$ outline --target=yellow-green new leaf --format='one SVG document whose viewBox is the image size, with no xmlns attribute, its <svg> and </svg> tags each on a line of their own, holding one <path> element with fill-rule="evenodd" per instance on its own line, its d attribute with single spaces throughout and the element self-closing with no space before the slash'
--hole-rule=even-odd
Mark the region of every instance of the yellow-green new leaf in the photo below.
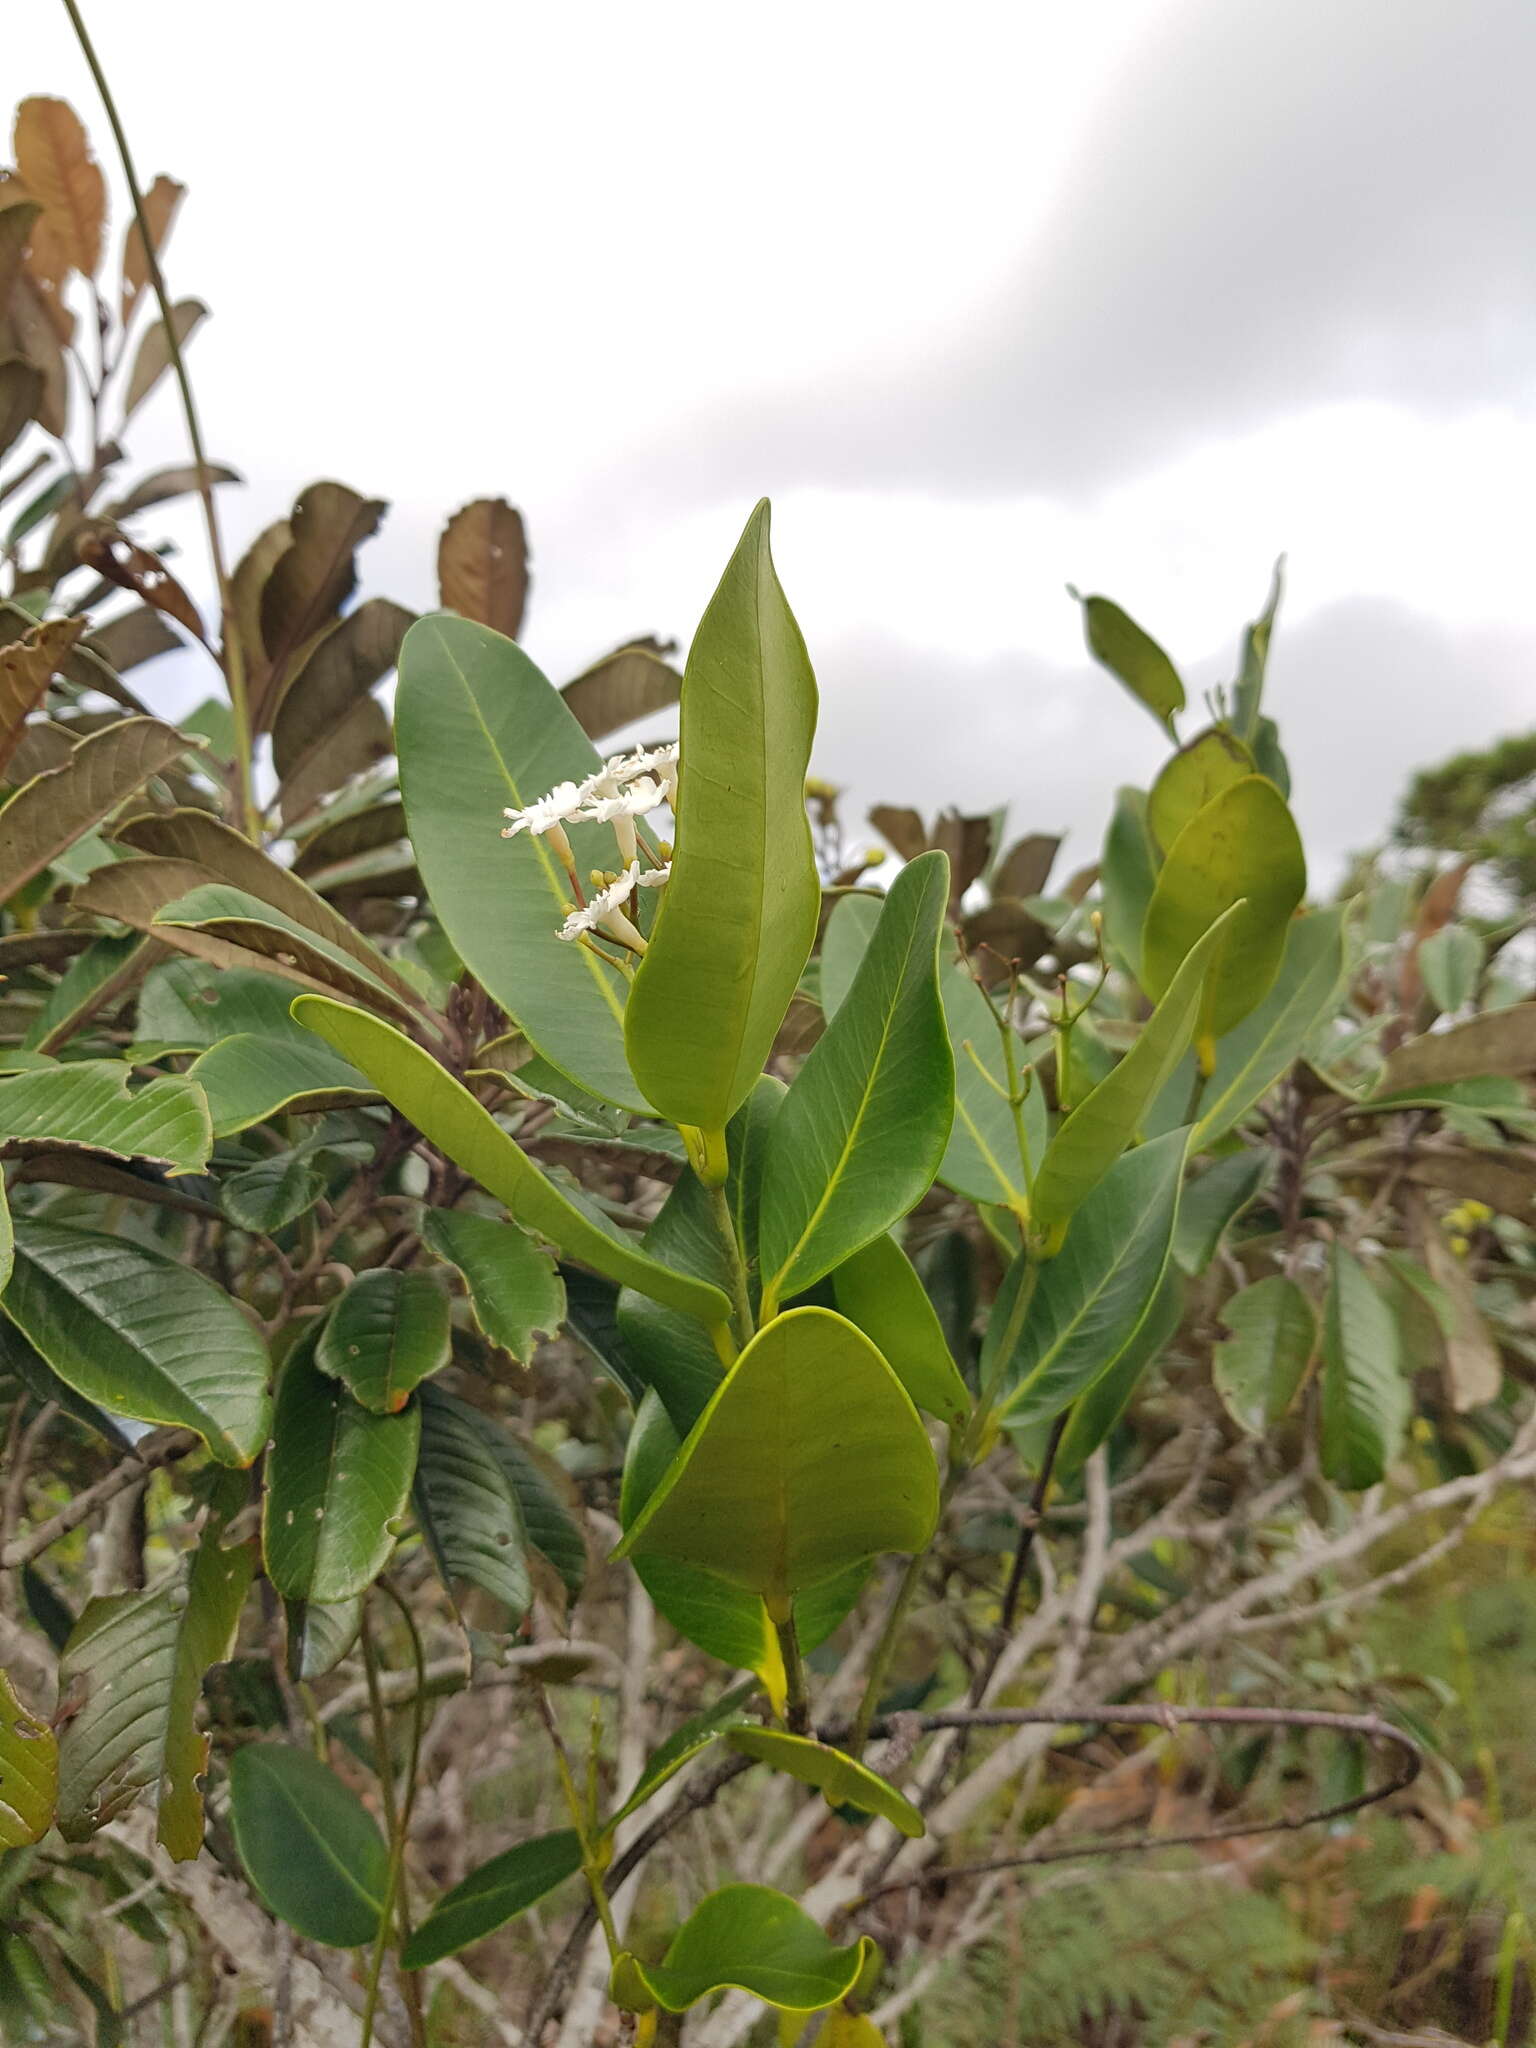
<svg viewBox="0 0 1536 2048">
<path fill-rule="evenodd" d="M 925 1824 L 919 1811 L 890 1783 L 846 1753 L 818 1741 L 781 1730 L 745 1725 L 727 1729 L 724 1740 L 730 1747 L 821 1791 L 830 1806 L 848 1805 L 888 1820 L 901 1834 L 914 1839 L 925 1834 Z"/>
<path fill-rule="evenodd" d="M 1172 846 L 1180 831 L 1203 807 L 1234 782 L 1257 772 L 1251 750 L 1225 726 L 1212 726 L 1176 752 L 1159 773 L 1148 797 L 1147 821 L 1157 845 L 1166 851 Z"/>
<path fill-rule="evenodd" d="M 1253 774 L 1231 784 L 1194 816 L 1178 835 L 1160 872 L 1146 918 L 1142 944 L 1142 983 L 1155 999 L 1167 993 L 1182 962 L 1220 916 L 1241 903 L 1209 968 L 1197 1029 L 1197 1049 L 1207 1072 L 1214 1062 L 1214 1042 L 1260 1004 L 1277 978 L 1292 917 L 1306 892 L 1306 866 L 1299 835 L 1283 796 L 1267 779 Z"/>
<path fill-rule="evenodd" d="M 724 1127 L 760 1075 L 815 939 L 821 893 L 804 801 L 804 782 L 817 715 L 816 685 L 805 645 L 774 571 L 769 544 L 769 509 L 765 500 L 754 512 L 690 646 L 681 697 L 680 789 L 672 873 L 648 948 L 631 989 L 624 1029 L 630 1063 L 647 1098 L 664 1116 L 715 1138 L 723 1170 Z"/>
<path fill-rule="evenodd" d="M 1122 608 L 1101 594 L 1082 597 L 1073 590 L 1081 606 L 1086 640 L 1090 651 L 1172 734 L 1174 714 L 1183 709 L 1186 701 L 1182 680 L 1167 654 Z"/>
<path fill-rule="evenodd" d="M 616 2003 L 629 2011 L 686 2011 L 712 1993 L 731 1988 L 745 1990 L 775 2008 L 811 2013 L 835 2004 L 852 1991 L 875 1947 L 868 1935 L 846 1948 L 836 1948 L 817 1924 L 790 1898 L 766 1887 L 737 1883 L 708 1894 L 679 1931 L 660 1964 L 645 1964 L 627 1950 L 616 1958 L 610 1990 Z"/>
<path fill-rule="evenodd" d="M 325 998 L 301 995 L 292 1006 L 295 1019 L 321 1036 L 375 1083 L 379 1090 L 428 1140 L 504 1204 L 514 1221 L 555 1243 L 574 1260 L 718 1328 L 729 1325 L 729 1300 L 719 1288 L 663 1266 L 637 1249 L 596 1211 L 579 1208 L 549 1180 L 468 1090 L 417 1045 L 377 1017 Z"/>
<path fill-rule="evenodd" d="M 53 1823 L 58 1783 L 58 1748 L 54 1732 L 47 1722 L 29 1712 L 18 1697 L 5 1670 L 0 1670 L 0 1852 L 39 1841 Z"/>
<path fill-rule="evenodd" d="M 891 1236 L 883 1233 L 833 1270 L 830 1278 L 838 1310 L 872 1339 L 916 1406 L 952 1426 L 963 1423 L 970 1414 L 970 1395 L 949 1351 L 937 1314 L 907 1254 Z"/>
<path fill-rule="evenodd" d="M 703 1569 L 775 1604 L 877 1553 L 920 1551 L 931 1536 L 938 1512 L 938 1473 L 922 1422 L 899 1381 L 869 1340 L 844 1318 L 817 1307 L 782 1314 L 760 1331 L 740 1357 L 615 1552 L 673 1559 Z"/>
</svg>

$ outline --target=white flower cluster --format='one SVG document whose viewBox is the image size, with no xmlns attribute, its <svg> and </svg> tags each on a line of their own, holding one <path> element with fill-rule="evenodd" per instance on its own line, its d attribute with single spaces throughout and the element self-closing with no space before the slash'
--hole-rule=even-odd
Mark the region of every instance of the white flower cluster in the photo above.
<svg viewBox="0 0 1536 2048">
<path fill-rule="evenodd" d="M 614 830 L 624 869 L 567 917 L 558 935 L 571 942 L 598 930 L 634 951 L 643 951 L 645 941 L 622 908 L 637 888 L 660 887 L 669 877 L 670 865 L 641 869 L 635 819 L 676 801 L 678 746 L 669 744 L 613 757 L 580 784 L 567 780 L 525 808 L 506 808 L 502 837 L 511 838 L 522 832 L 550 838 L 580 897 L 573 856 L 565 828 L 570 823 L 608 823 Z"/>
</svg>

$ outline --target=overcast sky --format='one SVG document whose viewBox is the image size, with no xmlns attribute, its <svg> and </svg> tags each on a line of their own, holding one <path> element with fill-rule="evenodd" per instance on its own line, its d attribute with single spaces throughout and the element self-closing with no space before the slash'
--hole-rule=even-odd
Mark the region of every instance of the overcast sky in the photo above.
<svg viewBox="0 0 1536 2048">
<path fill-rule="evenodd" d="M 1094 858 L 1111 784 L 1153 771 L 1157 731 L 1086 658 L 1066 581 L 1111 593 L 1158 636 L 1197 688 L 1224 678 L 1281 549 L 1291 576 L 1271 677 L 1320 882 L 1382 829 L 1412 767 L 1536 720 L 1536 122 L 1536 5 L 1524 0 L 956 0 L 941 9 L 847 0 L 560 5 L 441 0 L 431 9 L 334 0 L 266 0 L 260 10 L 161 0 L 149 11 L 86 2 L 146 177 L 163 168 L 192 186 L 168 259 L 172 289 L 214 309 L 191 351 L 211 445 L 251 480 L 225 499 L 237 541 L 279 514 L 305 481 L 332 474 L 394 505 L 366 560 L 365 588 L 428 605 L 437 527 L 467 497 L 503 493 L 525 510 L 536 553 L 527 647 L 559 681 L 629 634 L 688 635 L 755 498 L 773 495 L 775 552 L 822 681 L 821 771 L 869 800 L 1009 807 L 1017 829 L 1069 829 L 1072 860 Z M 105 126 L 55 0 L 11 0 L 14 89 L 70 96 L 104 144 Z M 180 452 L 169 386 L 145 410 L 153 454 Z"/>
</svg>

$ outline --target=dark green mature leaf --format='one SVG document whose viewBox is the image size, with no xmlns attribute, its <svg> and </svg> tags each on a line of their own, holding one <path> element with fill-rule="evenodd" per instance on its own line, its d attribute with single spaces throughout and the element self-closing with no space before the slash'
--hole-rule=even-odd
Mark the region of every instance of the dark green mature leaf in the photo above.
<svg viewBox="0 0 1536 2048">
<path fill-rule="evenodd" d="M 413 1971 L 440 1961 L 501 1928 L 582 1868 L 581 1840 L 574 1830 L 564 1829 L 525 1841 L 484 1863 L 436 1902 L 429 1914 L 413 1932 L 402 1953 L 402 1966 Z"/>
<path fill-rule="evenodd" d="M 1400 1449 L 1411 1411 L 1411 1390 L 1402 1368 L 1396 1322 L 1361 1262 L 1341 1245 L 1335 1246 L 1323 1325 L 1321 1449 L 1324 1474 L 1343 1489 L 1358 1490 L 1377 1484 Z"/>
<path fill-rule="evenodd" d="M 1229 1227 L 1258 1194 L 1272 1168 L 1272 1156 L 1264 1150 L 1238 1151 L 1216 1162 L 1183 1189 L 1172 1254 L 1177 1264 L 1191 1276 L 1202 1273 L 1213 1259 Z"/>
<path fill-rule="evenodd" d="M 360 1635 L 364 1594 L 334 1604 L 300 1601 L 286 1602 L 287 1660 L 290 1676 L 296 1680 L 312 1680 L 329 1674 L 350 1651 Z"/>
<path fill-rule="evenodd" d="M 397 1414 L 372 1414 L 314 1363 L 316 1333 L 310 1331 L 294 1346 L 279 1383 L 263 1510 L 263 1549 L 267 1572 L 275 1588 L 287 1598 L 334 1604 L 364 1591 L 388 1562 L 408 1503 L 420 1438 L 420 1410 L 416 1404 Z"/>
<path fill-rule="evenodd" d="M 964 1423 L 971 1411 L 970 1397 L 949 1350 L 936 1313 L 910 1260 L 892 1237 L 882 1234 L 834 1269 L 830 1277 L 838 1310 L 870 1338 L 905 1388 L 914 1405 L 953 1426 Z"/>
<path fill-rule="evenodd" d="M 758 1689 L 750 1677 L 733 1687 L 718 1700 L 684 1722 L 649 1756 L 641 1773 L 622 1805 L 611 1814 L 604 1826 L 604 1836 L 610 1839 L 618 1825 L 644 1804 L 681 1769 L 721 1737 L 725 1729 L 740 1722 L 741 1710 Z"/>
<path fill-rule="evenodd" d="M 955 1117 L 937 1178 L 974 1201 L 999 1204 L 1022 1218 L 1028 1214 L 1027 1177 L 1021 1147 L 1028 1147 L 1030 1171 L 1037 1169 L 1047 1146 L 1048 1128 L 1044 1099 L 1037 1075 L 1031 1074 L 1022 1042 L 1015 1047 L 1015 1074 L 1010 1077 L 1001 1021 L 991 1001 L 966 967 L 952 964 L 941 973 L 940 988 L 955 1068 Z M 1010 1097 L 1015 1087 L 1027 1089 L 1017 1122 Z"/>
<path fill-rule="evenodd" d="M 528 1538 L 519 1497 L 505 1464 L 495 1453 L 496 1426 L 480 1412 L 433 1385 L 421 1389 L 421 1441 L 414 1485 L 414 1501 L 419 1521 L 441 1575 L 449 1588 L 466 1581 L 490 1595 L 507 1610 L 506 1627 L 514 1627 L 528 1611 L 533 1592 L 528 1563 Z"/>
<path fill-rule="evenodd" d="M 528 833 L 500 839 L 504 808 L 524 808 L 565 781 L 580 783 L 600 766 L 598 754 L 554 688 L 516 644 L 482 625 L 440 614 L 413 625 L 401 650 L 395 717 L 402 790 L 414 851 L 437 915 L 457 953 L 540 1053 L 560 1072 L 603 1099 L 638 1111 L 645 1101 L 625 1057 L 623 1023 L 627 983 L 620 971 L 558 935 L 569 905 L 570 883 L 548 839 Z M 574 825 L 567 829 L 578 873 L 612 865 L 616 843 L 608 826 Z"/>
<path fill-rule="evenodd" d="M 118 1456 L 126 1452 L 149 1431 L 146 1425 L 110 1414 L 75 1391 L 60 1378 L 11 1321 L 0 1314 L 0 1368 L 14 1376 L 40 1406 L 50 1401 L 105 1441 Z M 3 1269 L 8 1280 L 13 1247 L 9 1209 L 0 1210 L 4 1243 Z"/>
<path fill-rule="evenodd" d="M 717 1157 L 708 1170 L 724 1178 L 724 1128 L 761 1072 L 814 942 L 821 900 L 803 791 L 817 711 L 816 686 L 805 645 L 774 570 L 769 543 L 769 509 L 764 500 L 754 512 L 691 644 L 681 699 L 679 812 L 671 879 L 630 992 L 624 1024 L 630 1064 L 650 1103 L 675 1122 L 703 1133 Z"/>
<path fill-rule="evenodd" d="M 256 1743 L 237 1749 L 230 1766 L 231 1818 L 237 1849 L 251 1884 L 269 1911 L 309 1939 L 340 1948 L 360 1947 L 376 1939 L 388 1885 L 388 1849 L 375 1823 L 355 1794 L 310 1751 L 273 1743 Z"/>
<path fill-rule="evenodd" d="M 148 1591 L 91 1600 L 71 1635 L 60 1662 L 61 1699 L 70 1705 L 60 1744 L 59 1827 L 67 1840 L 83 1841 L 123 1809 L 147 1786 L 158 1786 L 159 1839 L 176 1861 L 196 1857 L 203 1838 L 202 1780 L 208 1766 L 209 1738 L 197 1731 L 196 1712 L 206 1670 L 229 1657 L 256 1562 L 254 1540 L 225 1546 L 226 1530 L 247 1499 L 248 1483 L 236 1473 L 218 1479 L 196 1553 L 186 1569 Z"/>
<path fill-rule="evenodd" d="M 1139 1329 L 1114 1362 L 1074 1403 L 1058 1445 L 1054 1471 L 1061 1481 L 1075 1475 L 1120 1421 L 1145 1374 L 1176 1336 L 1184 1310 L 1184 1281 L 1170 1262 L 1158 1292 Z M 1052 1428 L 1037 1423 L 1024 1455 L 1037 1472 Z"/>
<path fill-rule="evenodd" d="M 53 1823 L 58 1787 L 58 1747 L 54 1732 L 46 1721 L 30 1713 L 19 1698 L 7 1674 L 0 1669 L 0 1853 L 41 1840 Z"/>
<path fill-rule="evenodd" d="M 35 1070 L 0 1080 L 0 1146 L 8 1142 L 82 1148 L 151 1160 L 176 1172 L 197 1172 L 207 1163 L 213 1140 L 207 1103 L 199 1085 L 183 1076 L 159 1076 L 130 1093 L 131 1068 L 123 1061 L 75 1061 L 67 1066 Z"/>
<path fill-rule="evenodd" d="M 1175 841 L 1158 876 L 1142 937 L 1142 980 L 1151 996 L 1165 995 L 1183 961 L 1212 925 L 1235 904 L 1239 907 L 1208 970 L 1196 1041 L 1206 1072 L 1215 1064 L 1214 1043 L 1261 1003 L 1278 976 L 1292 918 L 1306 891 L 1306 866 L 1299 836 L 1285 800 L 1267 779 L 1253 774 L 1230 784 L 1187 823 Z"/>
<path fill-rule="evenodd" d="M 868 1935 L 846 1948 L 837 1948 L 800 1907 L 787 1896 L 756 1884 L 732 1884 L 707 1895 L 675 1936 L 661 1964 L 645 1964 L 626 1950 L 615 1962 L 610 1990 L 616 2002 L 629 2010 L 685 2011 L 715 1992 L 732 1987 L 745 1990 L 781 2010 L 810 2013 L 836 2004 L 854 1988 L 874 1947 Z"/>
<path fill-rule="evenodd" d="M 586 1577 L 588 1549 L 574 1510 L 577 1504 L 572 1484 L 553 1459 L 545 1458 L 500 1426 L 491 1429 L 488 1440 L 516 1495 L 528 1540 L 553 1568 L 572 1600 L 580 1594 Z"/>
<path fill-rule="evenodd" d="M 23 1041 L 25 1048 L 48 1054 L 70 1045 L 88 1022 L 103 1010 L 114 1014 L 160 952 L 135 932 L 97 938 L 69 964 L 29 1023 Z"/>
<path fill-rule="evenodd" d="M 595 740 L 643 717 L 649 717 L 678 701 L 683 678 L 665 657 L 673 647 L 651 639 L 627 643 L 606 656 L 564 686 L 560 694 L 584 730 Z"/>
<path fill-rule="evenodd" d="M 284 1153 L 230 1175 L 222 1184 L 219 1198 L 226 1215 L 237 1227 L 268 1236 L 287 1227 L 312 1208 L 326 1187 L 323 1175 L 292 1153 Z"/>
<path fill-rule="evenodd" d="M 981 1362 L 982 1383 L 1003 1388 L 1001 1411 L 1009 1426 L 1054 1418 L 1113 1367 L 1137 1334 L 1157 1296 L 1170 1255 L 1188 1134 L 1182 1129 L 1138 1147 L 1117 1162 L 1078 1211 L 1062 1252 L 1042 1265 L 1032 1285 L 1030 1254 L 1021 1253 L 1006 1275 L 988 1322 Z"/>
<path fill-rule="evenodd" d="M 930 1186 L 944 1153 L 953 1114 L 954 1069 L 939 991 L 937 950 L 948 896 L 948 861 L 934 852 L 907 866 L 893 885 L 847 998 L 806 1060 L 772 1123 L 763 1171 L 759 1241 L 765 1317 L 779 1300 L 803 1291 L 910 1211 Z"/>
<path fill-rule="evenodd" d="M 273 726 L 273 764 L 279 780 L 281 813 L 286 823 L 300 817 L 321 798 L 390 752 L 388 719 L 370 693 L 396 665 L 404 635 L 415 619 L 412 613 L 384 598 L 365 600 L 326 634 L 304 661 L 284 693 Z"/>
<path fill-rule="evenodd" d="M 481 499 L 464 506 L 450 518 L 439 541 L 437 565 L 441 604 L 448 610 L 515 640 L 521 628 L 529 585 L 529 558 L 523 519 L 504 499 Z"/>
<path fill-rule="evenodd" d="M 380 1416 L 400 1413 L 417 1385 L 449 1363 L 451 1327 L 447 1295 L 431 1273 L 378 1267 L 355 1278 L 325 1320 L 315 1348 L 315 1362 L 321 1371 L 342 1382 L 363 1407 Z"/>
<path fill-rule="evenodd" d="M 267 1352 L 255 1327 L 225 1292 L 200 1274 L 127 1238 L 107 1237 L 27 1217 L 17 1228 L 15 1268 L 0 1307 L 60 1379 L 96 1405 L 140 1421 L 188 1426 L 202 1435 L 214 1457 L 223 1464 L 246 1465 L 256 1456 L 268 1434 Z"/>
<path fill-rule="evenodd" d="M 429 1248 L 458 1268 L 466 1280 L 476 1320 L 486 1337 L 524 1364 L 531 1359 L 539 1335 L 554 1336 L 565 1317 L 565 1292 L 552 1255 L 517 1225 L 459 1210 L 428 1209 L 423 1215 L 420 1234 Z"/>
<path fill-rule="evenodd" d="M 1081 606 L 1087 646 L 1097 661 L 1117 677 L 1171 734 L 1174 715 L 1185 707 L 1185 690 L 1176 669 L 1162 648 L 1114 602 L 1100 595 L 1081 596 L 1073 590 Z"/>
<path fill-rule="evenodd" d="M 886 1819 L 902 1834 L 912 1839 L 926 1832 L 922 1815 L 893 1785 L 844 1752 L 815 1740 L 777 1729 L 754 1726 L 736 1726 L 725 1731 L 726 1745 L 820 1790 L 830 1806 L 850 1806 Z"/>
<path fill-rule="evenodd" d="M 1310 1300 L 1290 1278 L 1274 1273 L 1235 1294 L 1222 1308 L 1220 1320 L 1229 1334 L 1215 1345 L 1212 1355 L 1212 1379 L 1232 1419 L 1248 1434 L 1261 1435 L 1288 1412 L 1305 1378 L 1318 1344 L 1318 1318 Z"/>
<path fill-rule="evenodd" d="M 283 1111 L 302 1112 L 348 1107 L 375 1100 L 378 1092 L 367 1077 L 324 1042 L 242 1033 L 226 1038 L 199 1056 L 188 1073 L 206 1095 L 215 1137 L 232 1136 Z"/>
<path fill-rule="evenodd" d="M 717 1327 L 728 1323 L 728 1298 L 717 1288 L 671 1271 L 635 1248 L 596 1211 L 579 1208 L 540 1171 L 476 1099 L 427 1053 L 376 1017 L 321 998 L 300 997 L 293 1006 L 294 1016 L 357 1063 L 422 1134 L 505 1205 L 514 1221 L 559 1245 L 566 1253 L 602 1273 Z"/>
<path fill-rule="evenodd" d="M 131 718 L 115 723 L 81 741 L 65 764 L 36 776 L 17 791 L 0 813 L 0 899 L 10 898 L 149 779 L 187 752 L 188 740 L 172 728 L 152 718 Z"/>
<path fill-rule="evenodd" d="M 937 1471 L 918 1413 L 883 1358 L 851 1323 L 820 1308 L 804 1308 L 779 1316 L 756 1335 L 712 1400 L 665 1477 L 630 1526 L 615 1554 L 669 1558 L 713 1573 L 768 1600 L 781 1601 L 883 1550 L 916 1551 L 929 1540 L 937 1513 Z"/>
<path fill-rule="evenodd" d="M 884 901 L 883 895 L 868 891 L 850 891 L 836 900 L 823 935 L 820 954 L 820 1000 L 826 1018 L 830 1021 L 842 1006 L 878 924 Z"/>
</svg>

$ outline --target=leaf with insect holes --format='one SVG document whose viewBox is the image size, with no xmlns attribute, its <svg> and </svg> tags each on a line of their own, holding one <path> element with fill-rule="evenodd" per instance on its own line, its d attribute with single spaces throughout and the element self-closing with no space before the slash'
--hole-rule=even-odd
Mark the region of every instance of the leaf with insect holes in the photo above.
<svg viewBox="0 0 1536 2048">
<path fill-rule="evenodd" d="M 321 1371 L 342 1382 L 362 1406 L 378 1415 L 396 1415 L 405 1405 L 414 1387 L 449 1363 L 451 1331 L 447 1293 L 429 1273 L 383 1267 L 356 1277 L 327 1316 L 317 1343 L 314 1360 Z"/>
<path fill-rule="evenodd" d="M 565 1316 L 565 1292 L 552 1255 L 516 1225 L 464 1211 L 431 1209 L 423 1215 L 421 1231 L 426 1246 L 457 1267 L 466 1281 L 475 1318 L 484 1334 L 522 1364 L 530 1361 L 538 1336 L 555 1336 Z"/>
</svg>

